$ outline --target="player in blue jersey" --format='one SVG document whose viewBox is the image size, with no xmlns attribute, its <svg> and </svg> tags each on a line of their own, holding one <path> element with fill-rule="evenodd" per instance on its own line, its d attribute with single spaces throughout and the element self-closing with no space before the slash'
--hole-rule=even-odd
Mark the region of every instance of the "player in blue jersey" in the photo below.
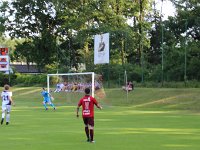
<svg viewBox="0 0 200 150">
<path fill-rule="evenodd" d="M 47 104 L 48 104 L 53 107 L 54 111 L 56 109 L 53 103 L 52 102 L 53 98 L 51 94 L 46 91 L 45 88 L 42 88 L 42 92 L 41 93 L 44 99 L 43 101 L 43 105 L 46 111 L 47 110 L 48 110 Z"/>
</svg>

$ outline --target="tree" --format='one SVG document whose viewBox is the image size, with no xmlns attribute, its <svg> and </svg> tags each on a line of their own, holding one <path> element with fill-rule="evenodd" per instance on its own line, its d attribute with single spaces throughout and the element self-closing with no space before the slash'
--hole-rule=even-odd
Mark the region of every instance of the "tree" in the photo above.
<svg viewBox="0 0 200 150">
<path fill-rule="evenodd" d="M 63 25 L 60 27 L 65 29 L 67 39 L 68 43 L 70 42 L 71 49 L 73 49 L 73 44 L 71 40 L 70 40 L 72 36 L 76 39 L 76 43 L 79 43 L 79 51 L 83 57 L 81 58 L 86 58 L 90 54 L 92 54 L 93 48 L 93 41 L 92 37 L 96 34 L 102 34 L 100 33 L 110 32 L 110 41 L 112 41 L 110 47 L 110 52 L 111 62 L 116 62 L 124 64 L 128 62 L 135 63 L 135 59 L 136 61 L 139 56 L 135 55 L 137 47 L 138 47 L 139 35 L 137 31 L 139 27 L 139 21 L 138 10 L 139 4 L 136 2 L 124 0 L 120 0 L 96 1 L 88 0 L 86 1 L 65 1 L 65 6 L 60 16 L 64 21 Z M 149 39 L 145 38 L 146 31 L 149 27 L 146 20 L 142 20 L 140 23 L 144 30 L 143 35 L 143 43 L 145 47 L 148 46 L 148 40 Z M 135 26 L 129 25 L 126 21 L 134 17 L 138 19 L 134 23 Z M 148 6 L 146 0 L 144 0 L 142 4 L 145 10 Z M 92 62 L 90 57 L 88 64 Z"/>
<path fill-rule="evenodd" d="M 47 64 L 53 63 L 54 60 L 55 62 L 56 46 L 56 31 L 58 23 L 56 21 L 56 15 L 55 13 L 53 4 L 51 0 L 47 1 L 28 0 L 16 0 L 11 3 L 8 8 L 9 16 L 12 16 L 12 20 L 8 18 L 6 30 L 9 31 L 9 35 L 13 38 L 23 38 L 27 39 L 24 43 L 20 44 L 16 49 L 16 53 L 21 57 L 27 57 L 27 63 L 33 62 L 37 63 L 39 68 L 43 67 Z M 21 49 L 24 44 L 24 47 L 29 47 L 25 51 L 21 50 Z M 32 56 L 30 56 L 26 55 L 28 54 Z"/>
<path fill-rule="evenodd" d="M 199 74 L 197 70 L 199 70 L 198 66 L 200 65 L 198 59 L 198 58 L 200 51 L 196 48 L 199 46 L 200 34 L 200 20 L 199 16 L 200 12 L 200 7 L 197 0 L 192 1 L 188 0 L 173 0 L 171 1 L 175 4 L 177 11 L 177 13 L 175 17 L 170 17 L 165 23 L 166 32 L 166 36 L 167 36 L 165 40 L 167 48 L 166 54 L 167 59 L 168 59 L 166 64 L 167 68 L 171 70 L 169 73 L 171 77 L 174 76 L 173 80 L 185 80 L 184 74 L 186 73 L 187 77 L 187 79 L 199 79 Z M 175 69 L 178 68 L 180 69 Z"/>
<path fill-rule="evenodd" d="M 6 15 L 6 10 L 8 3 L 9 2 L 0 2 L 0 36 L 4 36 L 3 35 L 5 31 L 5 27 Z"/>
</svg>

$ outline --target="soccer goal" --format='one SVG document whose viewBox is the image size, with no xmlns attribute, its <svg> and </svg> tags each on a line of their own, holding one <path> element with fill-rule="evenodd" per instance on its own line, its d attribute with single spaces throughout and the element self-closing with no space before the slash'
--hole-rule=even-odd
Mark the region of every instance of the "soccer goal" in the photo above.
<svg viewBox="0 0 200 150">
<path fill-rule="evenodd" d="M 84 94 L 85 87 L 86 88 L 90 88 L 91 92 L 91 95 L 94 97 L 96 93 L 100 95 L 98 91 L 97 93 L 98 90 L 103 88 L 102 80 L 101 79 L 101 75 L 96 74 L 93 72 L 86 72 L 82 73 L 71 73 L 53 74 L 48 74 L 47 77 L 47 86 L 48 92 L 50 92 L 56 97 L 59 99 L 63 99 L 68 101 L 69 102 L 75 102 L 75 100 L 79 100 Z"/>
</svg>

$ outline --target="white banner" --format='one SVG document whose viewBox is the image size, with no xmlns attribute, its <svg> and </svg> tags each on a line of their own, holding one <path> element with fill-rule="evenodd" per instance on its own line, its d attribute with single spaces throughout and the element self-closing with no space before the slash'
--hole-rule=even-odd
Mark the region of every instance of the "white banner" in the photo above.
<svg viewBox="0 0 200 150">
<path fill-rule="evenodd" d="M 109 33 L 104 33 L 106 34 L 96 35 L 95 34 L 94 45 L 94 64 L 102 64 L 109 63 Z"/>
<path fill-rule="evenodd" d="M 9 56 L 3 55 L 1 56 L 0 57 L 0 71 L 8 71 L 9 69 Z"/>
</svg>

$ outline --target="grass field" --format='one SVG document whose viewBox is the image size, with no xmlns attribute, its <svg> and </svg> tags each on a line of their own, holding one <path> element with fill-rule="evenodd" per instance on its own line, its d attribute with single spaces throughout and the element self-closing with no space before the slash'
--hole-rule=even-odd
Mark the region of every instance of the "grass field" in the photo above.
<svg viewBox="0 0 200 150">
<path fill-rule="evenodd" d="M 106 89 L 106 98 L 102 99 L 98 99 L 104 108 L 102 111 L 96 109 L 95 114 L 95 139 L 96 143 L 92 144 L 86 142 L 83 123 L 81 118 L 77 119 L 75 114 L 77 100 L 82 95 L 74 94 L 69 96 L 64 93 L 60 95 L 59 93 L 53 94 L 56 98 L 54 102 L 57 107 L 57 111 L 53 111 L 50 107 L 49 111 L 44 111 L 42 104 L 42 98 L 40 95 L 40 88 L 34 87 L 27 88 L 12 88 L 13 92 L 13 99 L 15 100 L 16 106 L 12 108 L 11 121 L 9 126 L 4 125 L 0 126 L 0 149 L 19 150 L 56 150 L 63 150 L 67 149 L 80 150 L 133 150 L 200 150 L 200 94 L 199 89 L 151 89 L 141 88 L 129 93 L 128 98 L 125 92 L 118 89 Z"/>
</svg>

